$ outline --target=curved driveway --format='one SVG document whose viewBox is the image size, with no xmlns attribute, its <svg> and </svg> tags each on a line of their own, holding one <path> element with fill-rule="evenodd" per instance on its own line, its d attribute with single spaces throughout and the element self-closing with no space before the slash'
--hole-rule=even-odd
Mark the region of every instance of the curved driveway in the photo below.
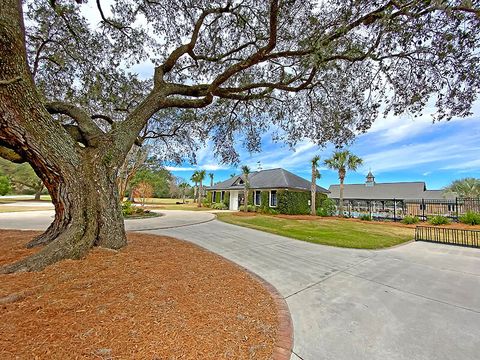
<svg viewBox="0 0 480 360">
<path fill-rule="evenodd" d="M 294 360 L 341 359 L 465 359 L 478 360 L 480 352 L 480 250 L 425 243 L 411 243 L 387 250 L 373 251 L 337 248 L 307 243 L 220 222 L 216 220 L 210 221 L 212 216 L 204 212 L 177 212 L 163 211 L 167 216 L 152 219 L 127 221 L 127 229 L 147 229 L 151 233 L 170 236 L 190 241 L 219 254 L 256 273 L 275 286 L 286 299 L 292 315 L 294 327 Z M 34 219 L 26 213 L 17 213 L 16 220 L 9 214 L 0 214 L 0 227 L 32 228 L 40 224 L 43 215 L 37 213 Z M 173 228 L 168 225 L 170 221 L 184 226 Z M 203 222 L 196 225 L 187 225 L 193 222 Z"/>
</svg>

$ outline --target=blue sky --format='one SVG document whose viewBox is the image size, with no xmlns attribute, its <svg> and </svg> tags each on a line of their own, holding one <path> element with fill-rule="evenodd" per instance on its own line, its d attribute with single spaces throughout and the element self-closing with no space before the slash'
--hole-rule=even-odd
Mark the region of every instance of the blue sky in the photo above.
<svg viewBox="0 0 480 360">
<path fill-rule="evenodd" d="M 355 172 L 347 173 L 346 183 L 356 183 L 363 182 L 367 172 L 371 169 L 378 182 L 415 181 L 426 181 L 428 189 L 439 189 L 449 184 L 452 180 L 465 177 L 480 177 L 480 102 L 476 102 L 472 110 L 473 116 L 462 119 L 454 119 L 448 122 L 438 122 L 433 125 L 428 109 L 423 117 L 414 119 L 408 116 L 379 118 L 367 133 L 360 136 L 348 149 L 364 159 L 364 165 Z M 294 150 L 283 144 L 273 142 L 267 134 L 262 140 L 262 152 L 251 154 L 240 148 L 240 165 L 246 164 L 256 171 L 259 160 L 263 169 L 281 167 L 307 179 L 311 178 L 309 161 L 315 154 L 319 154 L 323 160 L 331 155 L 333 148 L 330 144 L 323 149 L 306 141 L 300 143 Z M 204 169 L 215 174 L 215 182 L 227 179 L 231 173 L 239 173 L 238 167 L 222 164 L 215 158 L 211 148 L 207 146 L 197 153 L 197 166 L 187 163 L 174 167 L 168 167 L 175 175 L 188 180 L 195 169 Z M 322 178 L 317 183 L 324 187 L 338 183 L 337 173 L 321 167 Z M 240 137 L 237 142 L 242 143 Z"/>
</svg>

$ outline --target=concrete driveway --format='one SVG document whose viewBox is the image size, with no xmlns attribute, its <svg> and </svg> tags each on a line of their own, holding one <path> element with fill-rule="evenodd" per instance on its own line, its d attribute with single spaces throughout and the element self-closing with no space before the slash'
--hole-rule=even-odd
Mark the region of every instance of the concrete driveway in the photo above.
<svg viewBox="0 0 480 360">
<path fill-rule="evenodd" d="M 215 219 L 215 215 L 209 212 L 203 211 L 164 210 L 166 211 L 157 211 L 163 216 L 143 219 L 131 219 L 125 220 L 125 226 L 128 231 L 163 229 L 174 227 L 181 227 L 204 223 Z M 54 218 L 54 210 L 39 211 L 33 211 L 11 212 L 0 213 L 0 229 L 45 230 Z"/>
<path fill-rule="evenodd" d="M 425 243 L 411 243 L 388 250 L 372 251 L 337 248 L 307 243 L 207 219 L 207 213 L 191 212 L 172 213 L 164 217 L 145 220 L 133 220 L 135 227 L 127 221 L 127 228 L 147 229 L 151 233 L 170 236 L 190 241 L 217 253 L 253 271 L 274 285 L 286 299 L 292 315 L 294 326 L 294 360 L 343 359 L 480 359 L 480 250 Z M 39 224 L 39 218 L 29 220 L 26 213 L 16 213 L 22 219 L 4 221 L 5 214 L 0 214 L 0 227 L 32 228 L 27 224 Z M 190 219 L 177 227 L 166 226 L 169 215 L 173 225 L 182 218 Z M 149 221 L 148 226 L 142 227 L 142 221 Z M 201 223 L 196 225 L 188 225 L 195 222 Z"/>
</svg>

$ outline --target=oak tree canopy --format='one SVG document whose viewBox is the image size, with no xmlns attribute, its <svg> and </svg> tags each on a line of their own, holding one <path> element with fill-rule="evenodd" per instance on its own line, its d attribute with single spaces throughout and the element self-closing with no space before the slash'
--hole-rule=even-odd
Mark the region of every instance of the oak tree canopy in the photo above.
<svg viewBox="0 0 480 360">
<path fill-rule="evenodd" d="M 148 139 L 160 139 L 158 145 L 166 158 L 194 151 L 198 139 L 211 139 L 218 157 L 224 161 L 237 161 L 236 137 L 241 137 L 247 150 L 258 150 L 262 133 L 275 128 L 275 138 L 292 144 L 304 138 L 319 144 L 343 144 L 370 127 L 374 120 L 389 112 L 418 114 L 432 101 L 436 107 L 435 120 L 467 116 L 478 93 L 480 1 L 411 0 L 369 1 L 222 0 L 116 1 L 109 7 L 99 0 L 85 4 L 81 1 L 33 1 L 1 0 L 0 27 L 0 156 L 17 162 L 28 161 L 49 190 L 56 208 L 56 217 L 49 229 L 31 244 L 49 244 L 38 254 L 3 271 L 36 270 L 65 257 L 79 258 L 94 245 L 120 249 L 126 242 L 115 183 L 117 173 L 131 147 Z M 146 61 L 152 62 L 152 75 L 146 79 L 134 74 L 132 66 Z M 87 6 L 97 14 L 98 24 L 84 18 Z"/>
</svg>

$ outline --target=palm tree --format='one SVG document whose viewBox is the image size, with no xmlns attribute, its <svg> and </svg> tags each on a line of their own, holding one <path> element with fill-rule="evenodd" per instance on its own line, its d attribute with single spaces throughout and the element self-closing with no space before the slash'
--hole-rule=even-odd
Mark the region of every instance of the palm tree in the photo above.
<svg viewBox="0 0 480 360">
<path fill-rule="evenodd" d="M 332 157 L 324 161 L 324 164 L 330 169 L 338 171 L 338 175 L 340 183 L 339 210 L 339 216 L 343 218 L 343 204 L 344 182 L 346 175 L 347 170 L 355 171 L 364 161 L 359 157 L 347 150 L 337 151 L 333 153 Z"/>
<path fill-rule="evenodd" d="M 213 187 L 214 183 L 214 174 L 212 173 L 207 174 L 209 175 L 210 179 L 210 187 Z"/>
<path fill-rule="evenodd" d="M 250 173 L 251 172 L 249 167 L 246 165 L 245 165 L 241 167 L 242 172 L 244 176 L 244 188 L 245 188 L 244 192 L 245 196 L 244 205 L 244 212 L 248 212 L 248 199 L 249 185 L 249 181 L 248 177 Z"/>
<path fill-rule="evenodd" d="M 198 201 L 198 207 L 201 207 L 202 205 L 203 187 L 203 180 L 205 180 L 206 174 L 206 170 L 202 170 L 198 171 L 199 192 Z"/>
<path fill-rule="evenodd" d="M 474 178 L 465 178 L 459 179 L 454 181 L 448 186 L 444 188 L 444 193 L 449 194 L 455 193 L 458 197 L 469 198 L 476 198 L 480 197 L 480 179 Z"/>
<path fill-rule="evenodd" d="M 191 179 L 191 181 L 194 182 L 194 194 L 193 201 L 195 204 L 196 198 L 197 200 L 198 191 L 199 173 L 199 171 L 197 170 L 192 174 Z"/>
<path fill-rule="evenodd" d="M 237 176 L 235 175 L 237 174 L 234 173 L 230 174 L 230 178 Z"/>
<path fill-rule="evenodd" d="M 321 176 L 317 168 L 318 168 L 320 157 L 318 154 L 311 159 L 312 170 L 311 185 L 311 215 L 316 215 L 316 179 L 320 179 Z"/>
<path fill-rule="evenodd" d="M 179 187 L 182 191 L 182 201 L 184 205 L 185 203 L 185 195 L 187 188 L 188 190 L 189 184 L 185 182 L 183 182 L 179 184 Z"/>
</svg>

